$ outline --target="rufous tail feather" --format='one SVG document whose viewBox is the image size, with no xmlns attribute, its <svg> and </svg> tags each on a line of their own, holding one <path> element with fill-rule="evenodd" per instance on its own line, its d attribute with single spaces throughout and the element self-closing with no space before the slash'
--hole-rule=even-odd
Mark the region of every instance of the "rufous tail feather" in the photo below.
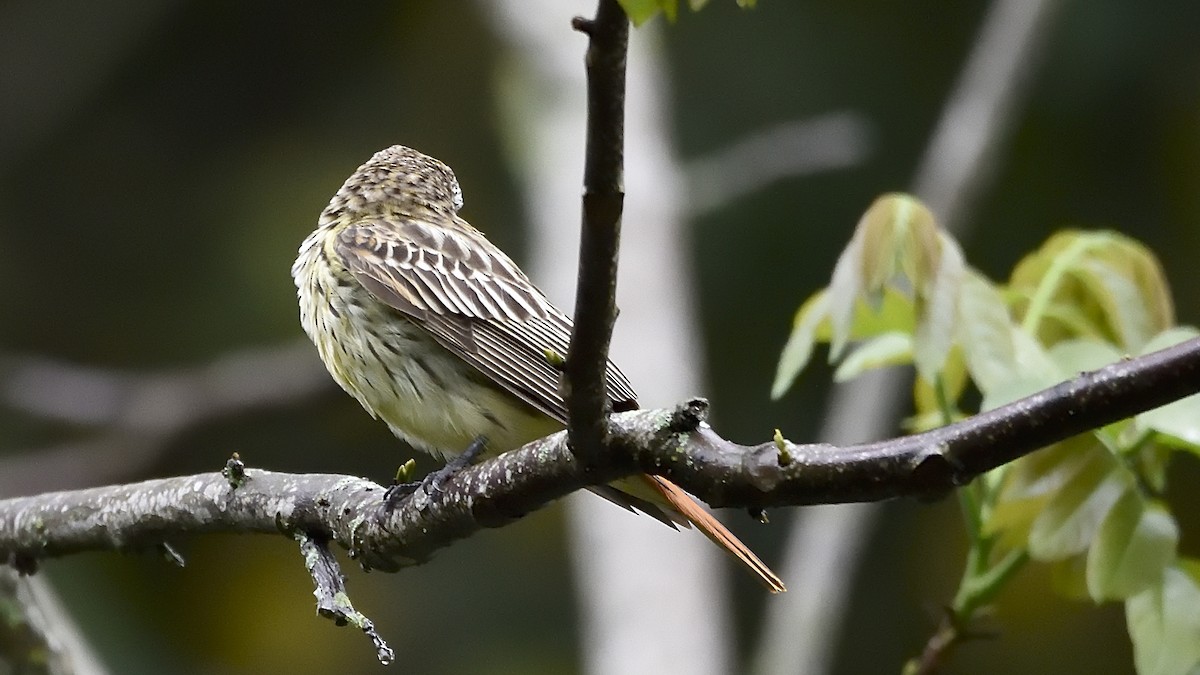
<svg viewBox="0 0 1200 675">
<path fill-rule="evenodd" d="M 645 480 L 677 511 L 693 524 L 712 541 L 734 557 L 761 580 L 764 585 L 773 593 L 785 592 L 786 588 L 780 578 L 731 532 L 682 489 L 666 479 L 658 476 L 642 475 Z"/>
</svg>

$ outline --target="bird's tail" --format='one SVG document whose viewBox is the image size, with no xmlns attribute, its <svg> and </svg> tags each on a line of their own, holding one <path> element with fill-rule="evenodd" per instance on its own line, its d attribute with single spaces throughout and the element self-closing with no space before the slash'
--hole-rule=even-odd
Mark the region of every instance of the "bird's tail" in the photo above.
<svg viewBox="0 0 1200 675">
<path fill-rule="evenodd" d="M 616 504 L 632 511 L 645 513 L 671 527 L 695 525 L 705 536 L 731 555 L 766 586 L 773 593 L 785 592 L 786 588 L 780 578 L 744 544 L 696 501 L 677 485 L 659 476 L 641 475 L 622 479 L 612 485 L 594 486 L 588 489 L 596 494 Z"/>
<path fill-rule="evenodd" d="M 780 578 L 745 545 L 711 514 L 681 488 L 664 478 L 651 475 L 641 476 L 666 500 L 672 509 L 680 514 L 695 526 L 713 542 L 730 554 L 752 573 L 773 593 L 785 592 L 786 588 Z"/>
</svg>

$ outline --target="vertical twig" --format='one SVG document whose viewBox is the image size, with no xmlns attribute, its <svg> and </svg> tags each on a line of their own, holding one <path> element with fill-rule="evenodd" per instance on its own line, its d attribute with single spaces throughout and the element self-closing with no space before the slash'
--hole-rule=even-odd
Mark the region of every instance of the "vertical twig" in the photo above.
<svg viewBox="0 0 1200 675">
<path fill-rule="evenodd" d="M 575 19 L 572 26 L 590 37 L 586 58 L 588 113 L 580 259 L 574 316 L 574 329 L 565 366 L 570 437 L 573 451 L 588 463 L 598 462 L 606 435 L 605 418 L 606 391 L 605 384 L 609 345 L 616 314 L 615 291 L 621 215 L 623 208 L 623 152 L 626 54 L 628 46 L 629 21 L 616 0 L 600 0 L 594 20 Z"/>
</svg>

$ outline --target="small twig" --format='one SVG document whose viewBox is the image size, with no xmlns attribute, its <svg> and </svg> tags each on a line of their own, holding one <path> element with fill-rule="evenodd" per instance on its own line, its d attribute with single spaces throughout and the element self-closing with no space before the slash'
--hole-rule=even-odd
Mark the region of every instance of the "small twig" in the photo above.
<svg viewBox="0 0 1200 675">
<path fill-rule="evenodd" d="M 395 654 L 376 630 L 372 621 L 352 606 L 345 585 L 345 577 L 335 557 L 329 549 L 327 541 L 299 531 L 294 535 L 299 544 L 306 567 L 314 583 L 318 614 L 334 621 L 335 625 L 343 626 L 348 623 L 362 630 L 372 642 L 376 650 L 377 657 L 381 664 L 388 665 L 394 661 Z"/>
<path fill-rule="evenodd" d="M 943 615 L 936 631 L 932 634 L 924 647 L 920 656 L 909 661 L 902 670 L 903 675 L 933 675 L 937 673 L 953 648 L 960 642 L 960 633 L 953 619 L 952 611 L 947 610 Z"/>
</svg>

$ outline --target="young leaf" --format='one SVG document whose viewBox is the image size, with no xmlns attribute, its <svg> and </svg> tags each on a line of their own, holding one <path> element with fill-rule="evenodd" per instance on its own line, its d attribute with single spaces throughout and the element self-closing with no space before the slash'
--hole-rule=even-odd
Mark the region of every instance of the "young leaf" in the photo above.
<svg viewBox="0 0 1200 675">
<path fill-rule="evenodd" d="M 1160 582 L 1165 569 L 1174 559 L 1179 536 L 1178 527 L 1169 512 L 1160 504 L 1148 504 L 1133 485 L 1129 485 L 1110 511 L 1089 550 L 1087 558 L 1086 580 L 1089 595 L 1095 602 L 1124 599 Z"/>
<path fill-rule="evenodd" d="M 1036 252 L 1023 259 L 1014 270 L 1010 283 L 1015 292 L 1028 298 L 1024 308 L 1024 328 L 1036 331 L 1046 345 L 1081 332 L 1077 319 L 1082 315 L 1094 327 L 1082 332 L 1086 334 L 1098 332 L 1127 350 L 1136 351 L 1152 335 L 1170 326 L 1174 321 L 1169 293 L 1159 265 L 1152 253 L 1138 242 L 1113 232 L 1064 231 L 1054 235 Z M 1075 325 L 1055 325 L 1047 320 L 1058 316 L 1073 316 Z"/>
<path fill-rule="evenodd" d="M 1054 364 L 1059 377 L 1064 379 L 1076 376 L 1084 372 L 1093 371 L 1120 360 L 1124 355 L 1109 343 L 1088 339 L 1070 339 L 1055 344 L 1049 351 L 1048 356 Z"/>
<path fill-rule="evenodd" d="M 1023 549 L 1028 547 L 1029 533 L 1034 521 L 1044 509 L 1046 502 L 1088 465 L 1092 453 L 1107 451 L 1092 434 L 1082 434 L 1053 445 L 1021 459 L 1004 468 L 994 503 L 984 514 L 983 533 L 988 537 L 997 536 L 1001 546 L 1008 549 Z"/>
<path fill-rule="evenodd" d="M 1097 445 L 1089 449 L 1085 464 L 1049 499 L 1044 509 L 1035 519 L 1030 530 L 1028 549 L 1032 558 L 1045 561 L 1062 559 L 1082 552 L 1088 548 L 1109 511 L 1128 485 L 1131 478 L 1105 447 Z"/>
<path fill-rule="evenodd" d="M 796 314 L 792 331 L 781 355 L 772 389 L 772 397 L 777 399 L 783 395 L 812 357 L 813 348 L 817 342 L 827 342 L 831 340 L 832 330 L 829 305 L 831 301 L 828 290 L 822 290 L 810 297 Z M 874 307 L 860 298 L 854 301 L 846 336 L 846 340 L 870 338 L 888 332 L 898 332 L 911 334 L 915 320 L 912 300 L 894 287 L 886 287 L 883 292 L 881 302 Z M 831 348 L 830 361 L 835 360 Z"/>
<path fill-rule="evenodd" d="M 810 360 L 819 327 L 829 318 L 829 309 L 830 299 L 827 291 L 823 289 L 808 299 L 796 314 L 792 331 L 781 355 L 771 393 L 772 399 L 779 399 L 790 388 L 795 379 Z"/>
<path fill-rule="evenodd" d="M 1172 445 L 1177 445 L 1200 455 L 1200 395 L 1194 395 L 1138 415 L 1135 419 L 1139 428 L 1151 429 L 1172 438 Z M 1177 327 L 1160 333 L 1146 343 L 1142 353 L 1148 353 L 1162 349 L 1195 337 L 1200 336 L 1200 331 L 1192 327 Z"/>
<path fill-rule="evenodd" d="M 854 378 L 866 370 L 907 363 L 912 360 L 913 350 L 913 339 L 908 333 L 891 331 L 877 336 L 856 347 L 843 361 L 834 374 L 834 380 L 840 382 Z"/>
<path fill-rule="evenodd" d="M 634 26 L 639 26 L 655 16 L 661 11 L 665 13 L 669 20 L 674 21 L 678 10 L 678 0 L 618 0 L 627 16 Z"/>
<path fill-rule="evenodd" d="M 1185 565 L 1167 567 L 1160 584 L 1154 585 L 1126 601 L 1126 618 L 1134 649 L 1135 664 L 1139 675 L 1194 675 L 1200 668 L 1200 579 Z"/>
<path fill-rule="evenodd" d="M 887 193 L 877 198 L 860 219 L 855 232 L 862 237 L 861 271 L 863 283 L 868 291 L 877 291 L 902 272 L 912 283 L 915 288 L 922 288 L 934 274 L 941 253 L 937 225 L 932 213 L 917 198 L 901 193 Z"/>
<path fill-rule="evenodd" d="M 830 360 L 838 359 L 848 340 L 857 302 L 863 291 L 861 268 L 863 255 L 863 234 L 857 230 L 837 260 L 827 291 L 828 295 L 828 310 L 831 327 Z"/>
<path fill-rule="evenodd" d="M 1104 244 L 1095 248 L 1083 268 L 1093 274 L 1092 283 L 1105 287 L 1108 297 L 1113 298 L 1115 304 L 1110 310 L 1110 316 L 1125 348 L 1131 350 L 1140 350 L 1150 337 L 1172 326 L 1175 322 L 1173 305 L 1163 271 L 1154 253 L 1138 241 L 1116 232 L 1102 232 L 1095 235 L 1102 238 Z"/>
<path fill-rule="evenodd" d="M 914 342 L 914 360 L 918 373 L 926 380 L 932 382 L 944 367 L 955 337 L 958 320 L 958 301 L 966 269 L 962 251 L 954 240 L 943 233 L 935 231 L 938 255 L 933 272 L 924 284 L 917 284 L 918 293 L 922 300 L 920 317 L 917 324 Z"/>
<path fill-rule="evenodd" d="M 960 419 L 963 415 L 958 409 L 958 402 L 968 385 L 968 375 L 962 356 L 962 350 L 956 346 L 951 351 L 943 368 L 934 382 L 929 382 L 922 378 L 915 378 L 913 384 L 913 396 L 916 414 L 904 421 L 903 427 L 911 433 L 916 433 L 943 426 L 947 423 L 944 406 L 949 406 L 952 420 Z"/>
<path fill-rule="evenodd" d="M 1003 298 L 993 284 L 981 274 L 972 270 L 965 273 L 961 282 L 958 303 L 957 339 L 961 347 L 967 369 L 976 385 L 985 394 L 1014 376 L 1016 355 L 1013 339 L 1013 325 Z"/>
</svg>

